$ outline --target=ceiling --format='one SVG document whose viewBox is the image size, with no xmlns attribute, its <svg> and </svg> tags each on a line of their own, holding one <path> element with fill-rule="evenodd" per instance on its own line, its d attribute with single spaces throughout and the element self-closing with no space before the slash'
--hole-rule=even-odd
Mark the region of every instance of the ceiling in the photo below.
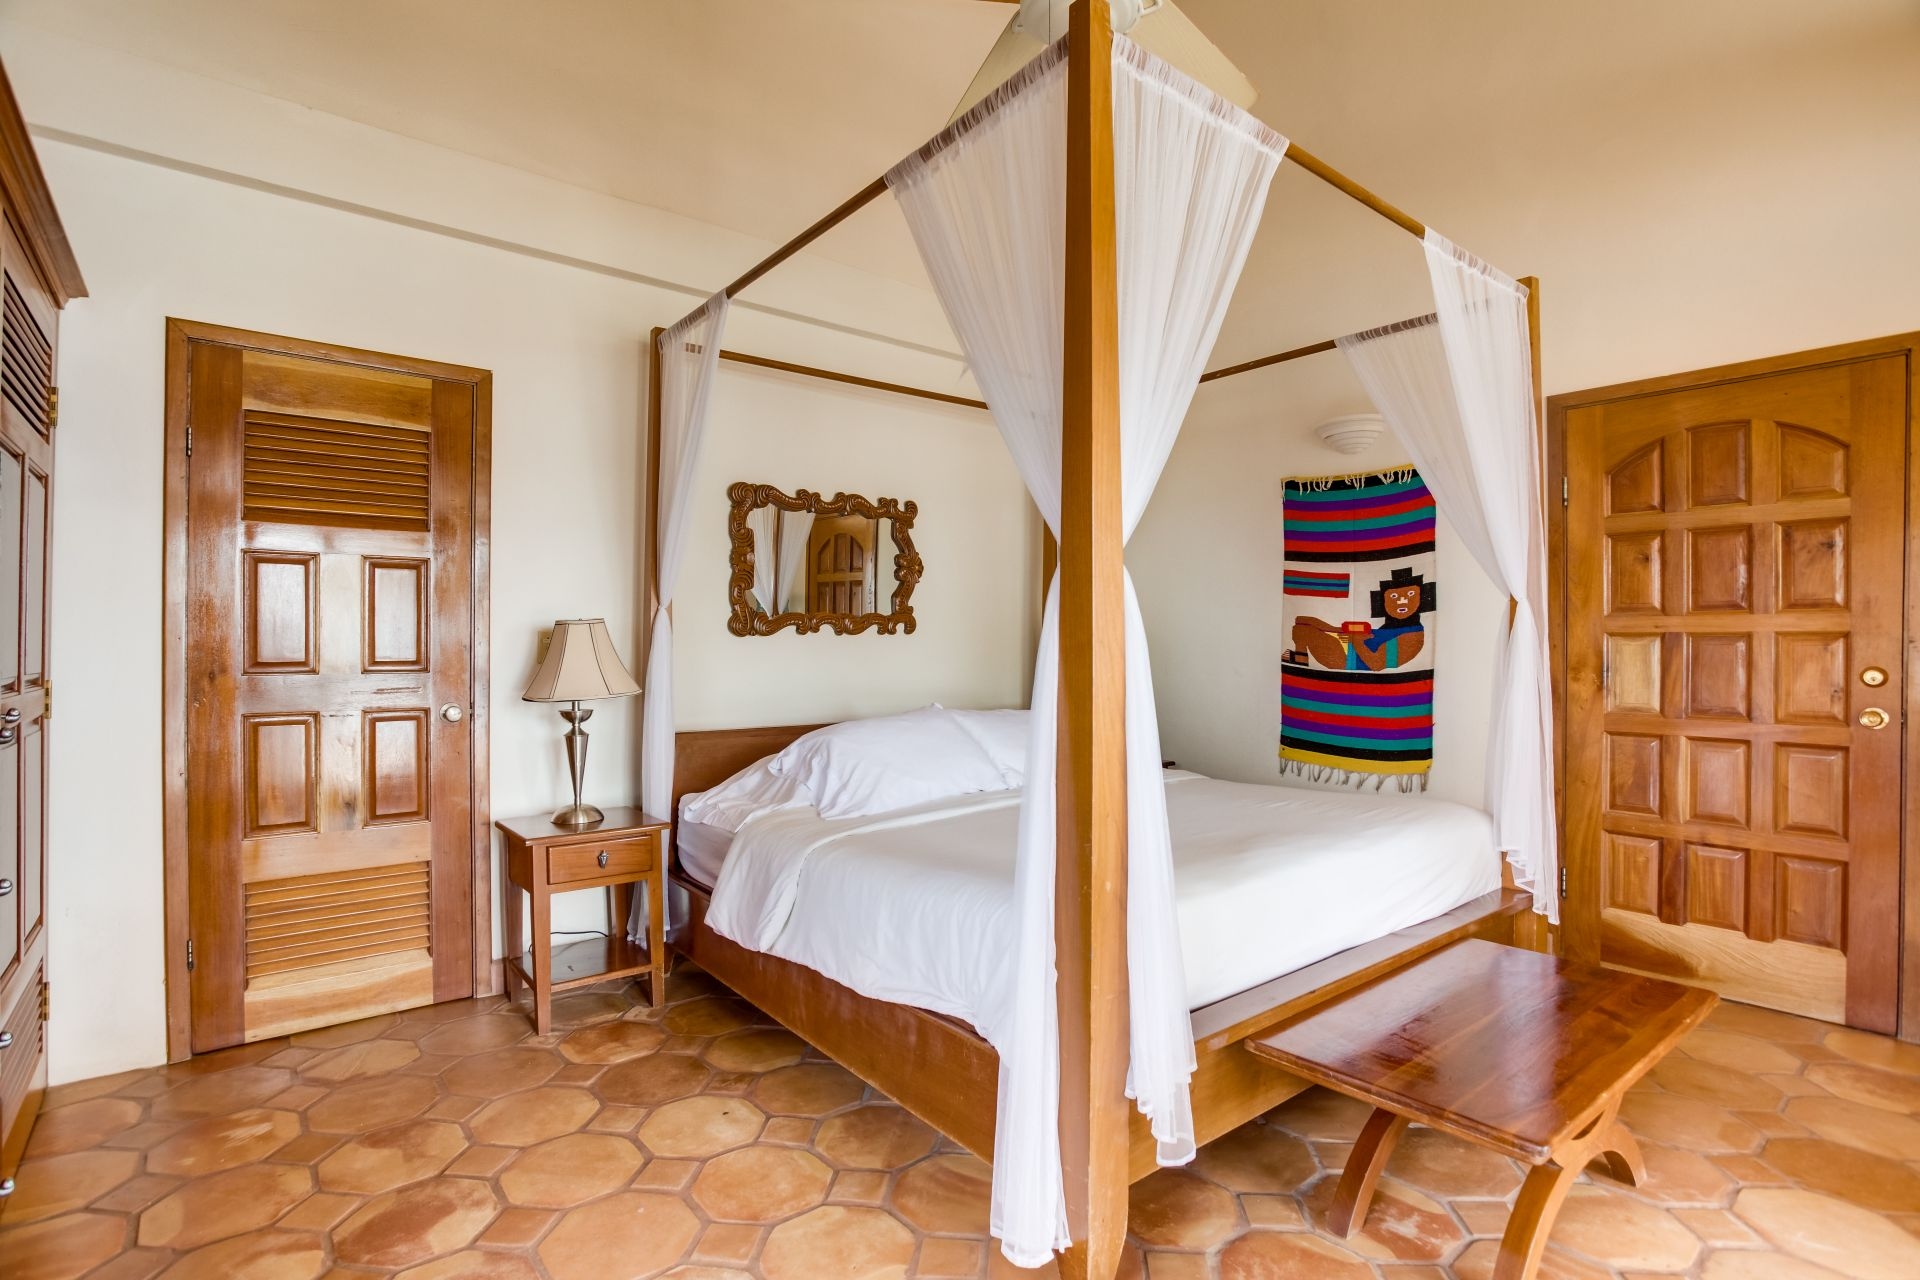
<svg viewBox="0 0 1920 1280">
<path fill-rule="evenodd" d="M 1831 155 L 1843 169 L 1864 125 L 1920 129 L 1920 5 L 1911 0 L 1620 0 L 1602 5 L 1496 0 L 1440 6 L 1423 0 L 1181 0 L 1192 21 L 1239 65 L 1260 93 L 1255 113 L 1374 189 L 1505 267 L 1587 287 L 1683 208 L 1710 258 L 1713 201 L 1738 223 L 1742 201 L 1770 198 L 1755 176 L 1791 185 L 1820 177 L 1776 172 L 1781 163 Z M 968 0 L 310 0 L 0 0 L 0 15 L 608 194 L 776 241 L 784 240 L 938 130 L 1011 15 L 1007 4 Z M 1304 175 L 1283 168 L 1216 364 L 1424 310 L 1424 275 L 1410 239 Z M 925 282 L 896 210 L 882 200 L 821 243 L 821 254 L 895 278 Z"/>
</svg>

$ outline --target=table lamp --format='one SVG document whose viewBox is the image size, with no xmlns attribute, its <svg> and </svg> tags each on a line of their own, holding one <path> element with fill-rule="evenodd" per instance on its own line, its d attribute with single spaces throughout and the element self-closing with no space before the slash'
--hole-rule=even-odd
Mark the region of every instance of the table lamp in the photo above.
<svg viewBox="0 0 1920 1280">
<path fill-rule="evenodd" d="M 581 727 L 594 712 L 580 708 L 583 701 L 638 695 L 642 690 L 625 667 L 615 649 L 604 619 L 557 620 L 547 652 L 522 698 L 530 702 L 570 703 L 559 712 L 570 727 L 564 736 L 573 789 L 573 803 L 553 814 L 553 823 L 566 827 L 588 827 L 603 820 L 601 809 L 582 803 L 582 787 L 589 738 Z"/>
</svg>

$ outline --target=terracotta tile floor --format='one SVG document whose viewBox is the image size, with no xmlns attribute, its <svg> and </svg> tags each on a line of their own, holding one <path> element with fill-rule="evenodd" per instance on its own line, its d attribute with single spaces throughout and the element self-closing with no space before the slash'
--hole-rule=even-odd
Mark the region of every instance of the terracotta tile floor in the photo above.
<svg viewBox="0 0 1920 1280">
<path fill-rule="evenodd" d="M 585 991 L 556 1001 L 556 1033 L 534 1039 L 525 1019 L 494 998 L 418 1010 L 53 1090 L 0 1225 L 0 1274 L 12 1280 L 64 1277 L 315 1277 L 402 1273 L 409 1278 L 496 1277 L 822 1280 L 1002 1275 L 984 1239 L 989 1170 L 697 973 L 683 969 L 662 1014 L 638 1007 L 630 990 Z M 1681 1275 L 1709 1280 L 1913 1280 L 1920 1275 L 1920 1048 L 1744 1006 L 1725 1005 L 1632 1095 L 1623 1114 L 1645 1145 L 1652 1177 L 1639 1191 L 1588 1177 L 1570 1195 L 1542 1270 L 1550 1280 Z M 1428 1130 L 1412 1130 L 1394 1155 L 1364 1235 L 1345 1243 L 1316 1230 L 1363 1110 L 1317 1089 L 1206 1148 L 1191 1169 L 1163 1172 L 1135 1188 L 1130 1280 L 1429 1280 L 1486 1277 L 1520 1173 L 1514 1164 Z"/>
</svg>

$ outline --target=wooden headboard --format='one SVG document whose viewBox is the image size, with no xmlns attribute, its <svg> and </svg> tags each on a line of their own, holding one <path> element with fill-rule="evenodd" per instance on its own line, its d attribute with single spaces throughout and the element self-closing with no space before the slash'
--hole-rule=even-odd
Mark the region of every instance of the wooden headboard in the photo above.
<svg viewBox="0 0 1920 1280">
<path fill-rule="evenodd" d="M 762 758 L 780 751 L 799 737 L 824 725 L 809 724 L 684 732 L 675 734 L 675 761 L 672 788 L 672 813 L 668 816 L 677 822 L 679 800 L 687 793 L 709 789 Z"/>
</svg>

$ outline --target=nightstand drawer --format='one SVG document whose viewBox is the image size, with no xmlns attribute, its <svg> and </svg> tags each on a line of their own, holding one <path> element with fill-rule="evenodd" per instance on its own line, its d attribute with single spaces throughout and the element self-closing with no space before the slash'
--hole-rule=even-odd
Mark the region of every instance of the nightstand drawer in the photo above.
<svg viewBox="0 0 1920 1280">
<path fill-rule="evenodd" d="M 654 863 L 654 841 L 650 836 L 638 839 L 609 841 L 603 844 L 586 844 L 552 848 L 548 855 L 548 883 L 553 885 L 617 876 L 639 875 L 650 871 Z"/>
</svg>

